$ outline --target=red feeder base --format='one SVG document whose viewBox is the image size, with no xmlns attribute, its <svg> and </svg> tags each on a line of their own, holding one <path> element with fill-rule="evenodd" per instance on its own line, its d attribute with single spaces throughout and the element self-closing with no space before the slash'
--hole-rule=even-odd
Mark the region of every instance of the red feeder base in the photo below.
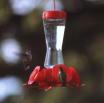
<svg viewBox="0 0 104 103">
<path fill-rule="evenodd" d="M 77 72 L 74 68 L 75 67 L 68 67 L 63 64 L 59 64 L 61 65 L 56 65 L 52 68 L 41 68 L 40 66 L 36 66 L 30 76 L 27 84 L 29 87 L 29 85 L 33 85 L 37 87 L 38 89 L 47 90 L 52 89 L 54 87 L 80 87 L 80 78 Z"/>
</svg>

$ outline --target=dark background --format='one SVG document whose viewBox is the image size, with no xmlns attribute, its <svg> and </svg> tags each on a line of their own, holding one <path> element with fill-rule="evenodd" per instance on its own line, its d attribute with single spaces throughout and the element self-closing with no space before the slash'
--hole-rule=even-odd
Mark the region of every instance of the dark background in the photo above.
<svg viewBox="0 0 104 103">
<path fill-rule="evenodd" d="M 20 102 L 27 103 L 42 103 L 40 102 L 47 103 L 69 103 L 67 102 L 74 103 L 103 103 L 104 101 L 104 1 L 102 0 L 60 0 L 63 5 L 64 10 L 67 12 L 67 19 L 63 45 L 63 52 L 64 60 L 66 65 L 69 66 L 73 65 L 78 71 L 81 77 L 82 82 L 83 82 L 87 85 L 80 90 L 80 91 L 74 89 L 60 88 L 56 88 L 48 92 L 40 92 L 36 90 L 33 88 L 29 88 L 24 91 L 26 91 L 26 95 L 25 99 Z M 32 53 L 33 58 L 31 63 L 31 67 L 29 70 L 25 71 L 22 61 L 22 57 L 18 62 L 14 64 L 5 62 L 5 61 L 0 55 L 0 71 L 0 77 L 3 78 L 6 76 L 15 76 L 20 79 L 23 83 L 27 81 L 28 77 L 34 66 L 39 65 L 43 66 L 46 51 L 45 40 L 42 21 L 41 14 L 43 10 L 39 7 L 24 15 L 20 15 L 15 13 L 14 14 L 9 1 L 10 0 L 0 0 L 0 43 L 5 39 L 13 37 L 14 38 L 20 43 L 23 52 L 28 49 L 30 49 Z M 8 103 L 8 98 L 6 102 Z M 1 55 L 2 55 L 1 51 L 0 54 Z"/>
</svg>

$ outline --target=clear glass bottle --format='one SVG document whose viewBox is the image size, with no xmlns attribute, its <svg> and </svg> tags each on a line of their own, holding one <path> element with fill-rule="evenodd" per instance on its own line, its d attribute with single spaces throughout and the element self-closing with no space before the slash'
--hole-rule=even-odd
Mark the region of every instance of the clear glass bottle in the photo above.
<svg viewBox="0 0 104 103">
<path fill-rule="evenodd" d="M 43 14 L 43 21 L 45 36 L 46 43 L 47 49 L 45 60 L 44 65 L 47 69 L 48 67 L 50 68 L 54 66 L 56 64 L 63 64 L 64 62 L 62 52 L 62 48 L 63 40 L 64 36 L 65 24 L 66 13 L 63 11 L 44 11 Z"/>
</svg>

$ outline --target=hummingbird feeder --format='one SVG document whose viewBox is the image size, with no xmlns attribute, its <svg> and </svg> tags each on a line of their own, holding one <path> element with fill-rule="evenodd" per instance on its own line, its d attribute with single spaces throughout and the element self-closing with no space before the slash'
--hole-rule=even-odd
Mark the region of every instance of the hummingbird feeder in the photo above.
<svg viewBox="0 0 104 103">
<path fill-rule="evenodd" d="M 65 27 L 66 16 L 67 16 L 65 11 L 57 10 L 55 10 L 55 0 L 53 0 L 53 10 L 45 11 L 43 12 L 42 16 L 44 29 L 45 35 L 46 45 L 47 49 L 46 54 L 44 65 L 44 67 L 38 66 L 34 67 L 34 69 L 30 76 L 28 81 L 27 84 L 29 86 L 33 85 L 35 87 L 39 89 L 46 90 L 52 89 L 54 87 L 69 87 L 67 88 L 74 87 L 80 87 L 80 78 L 77 72 L 74 67 L 67 67 L 64 63 L 62 52 L 62 47 L 64 35 Z"/>
</svg>

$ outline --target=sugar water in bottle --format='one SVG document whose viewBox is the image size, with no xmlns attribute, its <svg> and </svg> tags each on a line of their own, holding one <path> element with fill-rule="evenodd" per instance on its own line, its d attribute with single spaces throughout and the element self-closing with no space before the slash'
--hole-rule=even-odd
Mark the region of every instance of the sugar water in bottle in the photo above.
<svg viewBox="0 0 104 103">
<path fill-rule="evenodd" d="M 65 26 L 66 13 L 63 11 L 44 11 L 42 15 L 44 28 L 45 35 L 46 45 L 47 49 L 46 54 L 44 65 L 45 67 L 49 67 L 50 68 L 57 64 L 63 64 L 64 62 L 62 52 L 62 48 L 63 40 L 64 36 Z"/>
</svg>

